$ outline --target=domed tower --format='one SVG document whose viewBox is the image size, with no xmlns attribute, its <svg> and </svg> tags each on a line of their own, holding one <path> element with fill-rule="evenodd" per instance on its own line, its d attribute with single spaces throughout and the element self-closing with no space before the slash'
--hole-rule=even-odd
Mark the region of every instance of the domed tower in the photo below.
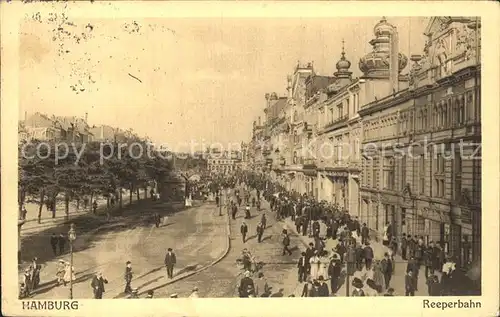
<svg viewBox="0 0 500 317">
<path fill-rule="evenodd" d="M 360 59 L 359 64 L 359 68 L 363 73 L 365 78 L 389 78 L 392 69 L 393 75 L 396 74 L 396 76 L 407 66 L 408 60 L 406 56 L 398 52 L 397 33 L 396 27 L 386 21 L 388 20 L 384 17 L 374 26 L 374 32 L 375 38 L 368 42 L 373 46 L 373 50 Z M 390 67 L 392 63 L 395 67 Z M 391 62 L 391 56 L 393 59 Z"/>
<path fill-rule="evenodd" d="M 345 58 L 344 44 L 344 40 L 342 40 L 342 49 L 341 56 L 340 60 L 336 63 L 336 67 L 337 71 L 333 74 L 338 78 L 352 79 L 351 78 L 352 72 L 349 71 L 350 65 L 351 67 L 351 62 Z"/>
</svg>

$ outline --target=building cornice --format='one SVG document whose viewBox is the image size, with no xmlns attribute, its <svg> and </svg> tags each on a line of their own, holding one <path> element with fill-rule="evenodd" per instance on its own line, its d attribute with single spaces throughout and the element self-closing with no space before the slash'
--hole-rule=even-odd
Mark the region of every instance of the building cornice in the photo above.
<svg viewBox="0 0 500 317">
<path fill-rule="evenodd" d="M 480 75 L 480 65 L 475 65 L 464 68 L 444 78 L 439 79 L 433 84 L 422 86 L 413 90 L 407 89 L 401 91 L 395 95 L 388 96 L 381 100 L 378 100 L 368 104 L 364 107 L 357 112 L 362 116 L 368 115 L 375 112 L 381 111 L 410 100 L 432 92 L 439 88 L 448 86 L 467 79 L 471 78 L 476 74 Z"/>
</svg>

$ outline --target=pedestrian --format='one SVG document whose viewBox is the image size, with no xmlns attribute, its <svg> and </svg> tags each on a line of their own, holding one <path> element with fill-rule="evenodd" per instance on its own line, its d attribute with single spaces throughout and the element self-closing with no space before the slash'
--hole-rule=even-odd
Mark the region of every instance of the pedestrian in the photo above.
<svg viewBox="0 0 500 317">
<path fill-rule="evenodd" d="M 428 247 L 424 247 L 423 256 L 423 264 L 425 267 L 425 277 L 426 279 L 431 275 L 433 274 L 432 263 L 433 250 L 432 246 L 429 245 Z"/>
<path fill-rule="evenodd" d="M 312 225 L 313 233 L 313 237 L 318 238 L 319 238 L 320 230 L 320 225 L 318 221 L 316 220 L 315 220 Z"/>
<path fill-rule="evenodd" d="M 199 298 L 198 287 L 195 286 L 192 291 L 189 297 L 190 298 Z"/>
<path fill-rule="evenodd" d="M 364 287 L 363 283 L 360 278 L 355 277 L 352 282 L 352 287 L 353 285 L 354 289 L 352 292 L 351 296 L 356 297 L 361 296 L 365 296 L 365 293 L 362 288 Z"/>
<path fill-rule="evenodd" d="M 254 283 L 250 276 L 250 272 L 248 271 L 247 270 L 244 274 L 244 276 L 241 280 L 238 287 L 239 295 L 239 297 L 243 298 L 247 298 L 249 294 L 248 290 L 250 285 L 253 290 L 254 288 Z"/>
<path fill-rule="evenodd" d="M 403 233 L 401 239 L 401 249 L 402 259 L 406 261 L 407 259 L 407 239 L 405 233 Z"/>
<path fill-rule="evenodd" d="M 414 296 L 415 294 L 415 280 L 413 276 L 413 272 L 410 270 L 408 271 L 407 272 L 405 278 L 405 296 Z"/>
<path fill-rule="evenodd" d="M 388 252 L 384 253 L 384 258 L 381 262 L 380 267 L 381 265 L 381 270 L 384 277 L 384 281 L 385 289 L 388 289 L 390 285 L 390 281 L 392 277 L 393 271 L 393 265 L 392 260 Z"/>
<path fill-rule="evenodd" d="M 232 219 L 234 220 L 236 219 L 236 215 L 238 210 L 238 208 L 234 202 L 230 203 L 232 204 Z"/>
<path fill-rule="evenodd" d="M 248 232 L 248 227 L 244 221 L 243 221 L 240 227 L 240 232 L 242 235 L 242 240 L 244 244 L 246 241 L 246 236 Z"/>
<path fill-rule="evenodd" d="M 411 276 L 413 279 L 414 280 L 412 285 L 414 286 L 414 290 L 418 291 L 418 280 L 419 270 L 419 266 L 414 256 L 411 256 L 410 259 L 407 264 L 407 272 L 412 272 Z"/>
<path fill-rule="evenodd" d="M 37 257 L 33 258 L 31 266 L 32 268 L 32 272 L 31 270 L 32 276 L 32 281 L 31 279 L 32 285 L 32 290 L 35 290 L 38 286 L 40 282 L 40 277 L 41 265 L 37 263 L 38 259 L 36 258 Z"/>
<path fill-rule="evenodd" d="M 384 290 L 388 287 L 386 287 L 385 275 L 383 274 L 380 261 L 377 260 L 374 264 L 372 268 L 373 273 L 373 277 L 372 279 L 375 285 L 378 292 L 378 293 L 382 293 L 382 290 Z"/>
<path fill-rule="evenodd" d="M 248 203 L 245 208 L 245 219 L 251 219 L 250 209 L 250 205 Z"/>
<path fill-rule="evenodd" d="M 302 222 L 303 218 L 301 217 L 296 217 L 295 221 L 295 225 L 297 233 L 299 233 L 302 225 Z"/>
<path fill-rule="evenodd" d="M 126 263 L 125 274 L 124 272 L 125 286 L 124 293 L 126 294 L 130 294 L 132 290 L 131 285 L 132 277 L 133 279 L 132 266 L 131 261 L 127 261 Z"/>
<path fill-rule="evenodd" d="M 58 239 L 57 235 L 54 233 L 53 232 L 50 238 L 50 244 L 53 251 L 55 257 L 57 255 L 57 251 Z"/>
<path fill-rule="evenodd" d="M 368 271 L 371 269 L 372 263 L 374 257 L 374 253 L 372 248 L 371 247 L 369 242 L 366 242 L 363 250 L 364 252 L 364 256 L 366 268 L 367 272 Z"/>
<path fill-rule="evenodd" d="M 369 238 L 369 230 L 366 224 L 367 223 L 363 223 L 363 225 L 361 229 L 361 244 L 364 245 L 368 242 Z"/>
<path fill-rule="evenodd" d="M 66 241 L 66 237 L 61 233 L 59 236 L 58 242 L 59 246 L 59 254 L 62 255 L 64 253 Z"/>
<path fill-rule="evenodd" d="M 167 253 L 164 260 L 164 263 L 166 267 L 167 273 L 167 277 L 170 279 L 174 278 L 173 277 L 173 273 L 174 267 L 176 263 L 176 256 L 172 249 L 173 248 L 168 248 Z"/>
<path fill-rule="evenodd" d="M 314 287 L 312 281 L 313 280 L 309 277 L 307 282 L 304 285 L 301 297 L 315 297 L 316 294 L 315 293 Z"/>
<path fill-rule="evenodd" d="M 302 218 L 302 236 L 307 236 L 308 226 L 309 228 L 310 223 L 309 219 L 304 215 Z"/>
<path fill-rule="evenodd" d="M 297 265 L 298 271 L 298 279 L 299 283 L 304 282 L 307 276 L 307 267 L 306 252 L 302 252 Z"/>
<path fill-rule="evenodd" d="M 314 256 L 314 252 L 315 252 L 313 243 L 309 243 L 309 245 L 305 252 L 306 268 L 306 273 L 309 274 L 310 274 L 311 267 L 310 263 L 310 259 Z"/>
<path fill-rule="evenodd" d="M 318 290 L 318 297 L 329 297 L 330 294 L 327 283 L 325 281 L 323 276 L 321 274 L 318 279 L 319 285 L 320 283 Z"/>
<path fill-rule="evenodd" d="M 434 274 L 431 274 L 427 279 L 426 283 L 428 288 L 428 295 L 431 296 L 441 296 L 441 285 L 440 285 L 438 277 Z"/>
<path fill-rule="evenodd" d="M 262 224 L 263 223 L 259 222 L 256 228 L 256 232 L 258 240 L 258 243 L 261 243 L 263 234 L 264 233 L 264 229 Z"/>
<path fill-rule="evenodd" d="M 93 288 L 94 299 L 102 299 L 103 294 L 105 290 L 104 284 L 108 283 L 107 279 L 103 278 L 102 274 L 101 272 L 97 272 L 95 276 L 93 278 L 91 284 L 92 290 Z"/>
<path fill-rule="evenodd" d="M 32 278 L 31 267 L 29 267 L 25 269 L 23 277 L 23 283 L 21 284 L 24 284 L 23 291 L 23 297 L 26 297 L 30 295 L 32 290 Z"/>
<path fill-rule="evenodd" d="M 331 293 L 334 294 L 336 293 L 339 287 L 340 275 L 341 275 L 342 267 L 338 257 L 334 255 L 331 261 L 330 262 L 328 270 L 328 275 L 330 276 L 331 288 Z"/>
<path fill-rule="evenodd" d="M 93 204 L 92 208 L 93 206 L 93 212 L 95 215 L 97 210 L 98 204 L 96 200 L 94 200 Z"/>
<path fill-rule="evenodd" d="M 65 285 L 71 281 L 75 281 L 76 279 L 74 265 L 73 268 L 69 262 L 65 262 L 65 269 L 64 278 L 64 285 Z"/>
<path fill-rule="evenodd" d="M 314 256 L 310 258 L 309 262 L 310 264 L 310 274 L 313 280 L 317 280 L 319 276 L 318 273 L 319 272 L 320 260 L 317 254 L 317 251 L 314 251 Z"/>
<path fill-rule="evenodd" d="M 269 287 L 263 273 L 259 271 L 258 276 L 254 284 L 254 292 L 256 297 L 267 297 L 270 295 L 269 292 Z M 263 296 L 266 295 L 268 296 Z"/>
<path fill-rule="evenodd" d="M 64 260 L 60 259 L 58 262 L 56 276 L 57 284 L 60 285 L 62 284 L 65 285 L 64 278 L 65 273 L 66 265 Z"/>
<path fill-rule="evenodd" d="M 290 238 L 286 230 L 284 230 L 282 244 L 283 244 L 283 248 L 282 255 L 286 255 L 284 254 L 287 253 L 290 255 L 292 255 L 292 251 L 289 248 L 290 242 Z"/>
<path fill-rule="evenodd" d="M 262 214 L 261 218 L 261 222 L 264 230 L 265 228 L 266 230 L 267 220 L 265 214 Z"/>
</svg>

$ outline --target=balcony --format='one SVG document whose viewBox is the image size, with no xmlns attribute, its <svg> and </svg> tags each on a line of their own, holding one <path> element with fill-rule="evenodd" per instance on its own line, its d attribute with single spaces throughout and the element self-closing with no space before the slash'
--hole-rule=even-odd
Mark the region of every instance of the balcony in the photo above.
<svg viewBox="0 0 500 317">
<path fill-rule="evenodd" d="M 340 125 L 346 122 L 347 122 L 348 116 L 348 114 L 344 114 L 344 115 L 329 122 L 323 126 L 322 131 L 327 131 L 331 129 L 337 127 L 335 126 Z"/>
</svg>

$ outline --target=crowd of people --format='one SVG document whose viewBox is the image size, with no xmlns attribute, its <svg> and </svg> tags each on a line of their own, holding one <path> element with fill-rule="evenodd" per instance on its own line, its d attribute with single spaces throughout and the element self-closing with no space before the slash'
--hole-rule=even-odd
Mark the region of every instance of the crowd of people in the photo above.
<svg viewBox="0 0 500 317">
<path fill-rule="evenodd" d="M 247 172 L 236 176 L 236 183 L 243 182 L 258 193 L 256 200 L 260 203 L 260 196 L 268 202 L 278 221 L 288 218 L 294 222 L 297 233 L 314 239 L 302 254 L 297 265 L 299 283 L 304 283 L 302 297 L 335 296 L 345 280 L 346 275 L 352 276 L 352 292 L 349 296 L 394 296 L 395 291 L 390 282 L 397 269 L 405 270 L 404 283 L 404 295 L 413 297 L 419 286 L 418 279 L 425 278 L 428 296 L 464 295 L 470 288 L 464 271 L 459 269 L 454 256 L 446 253 L 440 243 L 433 242 L 425 243 L 423 237 L 407 235 L 395 236 L 391 223 L 386 223 L 381 238 L 385 251 L 382 258 L 378 258 L 371 245 L 378 240 L 365 222 L 361 224 L 358 218 L 349 214 L 348 210 L 324 201 L 318 201 L 307 195 L 301 195 L 295 191 L 288 191 L 278 183 L 271 181 L 269 177 L 252 172 Z M 288 250 L 289 240 L 289 232 L 283 230 L 283 255 L 292 253 Z M 336 247 L 331 250 L 325 250 L 326 242 L 329 238 L 336 241 Z M 327 229 L 324 235 L 320 233 L 321 221 Z M 246 225 L 242 225 L 242 237 L 247 231 Z M 248 204 L 248 195 L 244 194 L 244 201 Z M 396 256 L 400 264 L 396 265 Z M 253 272 L 247 267 L 246 272 Z M 326 284 L 329 279 L 330 287 Z M 262 227 L 260 222 L 257 228 Z"/>
</svg>

